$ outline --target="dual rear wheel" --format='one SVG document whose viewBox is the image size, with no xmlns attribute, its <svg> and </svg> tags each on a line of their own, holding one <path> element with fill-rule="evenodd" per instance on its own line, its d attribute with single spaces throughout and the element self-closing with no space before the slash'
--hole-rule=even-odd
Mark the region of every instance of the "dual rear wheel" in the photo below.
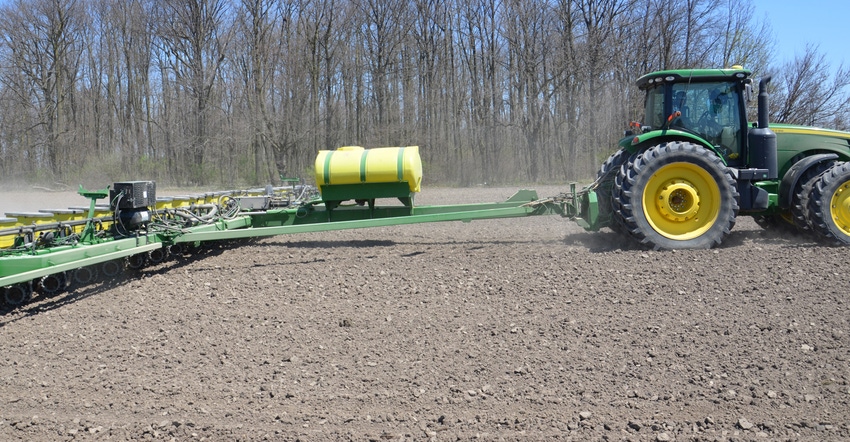
<svg viewBox="0 0 850 442">
<path fill-rule="evenodd" d="M 803 200 L 807 210 L 807 222 L 812 231 L 825 241 L 832 244 L 841 245 L 850 245 L 850 162 L 838 162 L 803 186 L 807 197 Z"/>
<path fill-rule="evenodd" d="M 607 198 L 600 198 L 600 205 L 610 201 L 613 212 L 612 222 L 617 223 L 614 229 L 626 233 L 647 247 L 654 249 L 706 249 L 719 245 L 734 226 L 738 210 L 738 194 L 733 177 L 720 158 L 713 152 L 697 144 L 686 142 L 668 142 L 650 148 L 632 156 L 621 164 Z"/>
<path fill-rule="evenodd" d="M 850 245 L 850 163 L 830 160 L 813 165 L 802 174 L 791 194 L 791 208 L 784 214 L 756 217 L 756 221 L 765 229 L 778 229 L 789 232 L 811 234 L 824 243 L 835 245 Z"/>
</svg>

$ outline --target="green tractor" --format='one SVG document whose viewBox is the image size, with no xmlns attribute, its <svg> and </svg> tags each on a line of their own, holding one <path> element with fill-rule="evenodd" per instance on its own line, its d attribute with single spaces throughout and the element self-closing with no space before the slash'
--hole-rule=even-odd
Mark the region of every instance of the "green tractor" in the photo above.
<svg viewBox="0 0 850 442">
<path fill-rule="evenodd" d="M 850 245 L 850 133 L 816 128 L 768 123 L 767 77 L 759 82 L 757 123 L 748 123 L 746 105 L 753 93 L 751 71 L 736 66 L 729 69 L 668 70 L 648 74 L 636 80 L 638 87 L 645 92 L 645 123 L 636 125 L 619 144 L 620 148 L 603 163 L 591 188 L 598 202 L 598 217 L 594 227 L 608 226 L 654 249 L 689 249 L 710 248 L 721 244 L 740 215 L 751 215 L 763 227 L 810 232 L 829 243 Z"/>
</svg>

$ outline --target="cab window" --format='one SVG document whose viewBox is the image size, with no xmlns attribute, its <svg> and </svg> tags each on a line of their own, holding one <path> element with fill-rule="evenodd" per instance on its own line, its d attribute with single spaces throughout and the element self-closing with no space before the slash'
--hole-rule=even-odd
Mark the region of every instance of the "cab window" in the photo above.
<svg viewBox="0 0 850 442">
<path fill-rule="evenodd" d="M 721 154 L 730 159 L 736 159 L 740 154 L 740 146 L 741 124 L 738 94 L 735 84 L 722 82 L 693 84 L 681 83 L 673 85 L 671 94 L 673 112 L 680 111 L 681 115 L 671 122 L 671 128 L 677 128 L 694 133 L 713 144 Z"/>
</svg>

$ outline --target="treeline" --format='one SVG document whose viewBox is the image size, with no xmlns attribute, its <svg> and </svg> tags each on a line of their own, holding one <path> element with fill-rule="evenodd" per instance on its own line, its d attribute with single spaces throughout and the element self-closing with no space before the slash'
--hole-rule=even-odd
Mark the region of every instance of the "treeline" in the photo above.
<svg viewBox="0 0 850 442">
<path fill-rule="evenodd" d="M 0 7 L 0 178 L 45 182 L 91 182 L 97 185 L 119 180 L 154 179 L 166 185 L 234 185 L 276 182 L 281 175 L 307 177 L 317 150 L 348 145 L 379 146 L 421 145 L 426 181 L 462 184 L 576 179 L 589 177 L 614 147 L 628 121 L 641 118 L 642 97 L 632 84 L 640 74 L 663 68 L 745 66 L 759 73 L 768 73 L 774 37 L 747 0 L 11 0 Z M 776 80 L 782 118 L 846 127 L 846 73 L 822 70 L 827 63 L 812 46 L 801 63 L 802 80 L 828 86 L 801 111 L 813 85 Z M 833 105 L 830 113 L 821 113 L 824 99 Z"/>
</svg>

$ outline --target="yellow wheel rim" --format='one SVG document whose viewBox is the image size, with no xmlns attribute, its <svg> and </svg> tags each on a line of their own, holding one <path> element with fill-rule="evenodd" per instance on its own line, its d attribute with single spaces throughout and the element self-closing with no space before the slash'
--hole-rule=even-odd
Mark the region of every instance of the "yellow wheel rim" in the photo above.
<svg viewBox="0 0 850 442">
<path fill-rule="evenodd" d="M 840 185 L 832 195 L 830 203 L 830 211 L 831 217 L 837 228 L 845 235 L 850 236 L 850 181 L 846 181 Z"/>
<path fill-rule="evenodd" d="M 703 168 L 691 163 L 679 162 L 663 166 L 649 178 L 643 194 L 643 211 L 651 227 L 662 236 L 676 240 L 688 240 L 696 238 L 708 231 L 717 220 L 720 207 L 720 189 L 714 178 Z M 850 189 L 846 194 L 850 203 Z"/>
</svg>

